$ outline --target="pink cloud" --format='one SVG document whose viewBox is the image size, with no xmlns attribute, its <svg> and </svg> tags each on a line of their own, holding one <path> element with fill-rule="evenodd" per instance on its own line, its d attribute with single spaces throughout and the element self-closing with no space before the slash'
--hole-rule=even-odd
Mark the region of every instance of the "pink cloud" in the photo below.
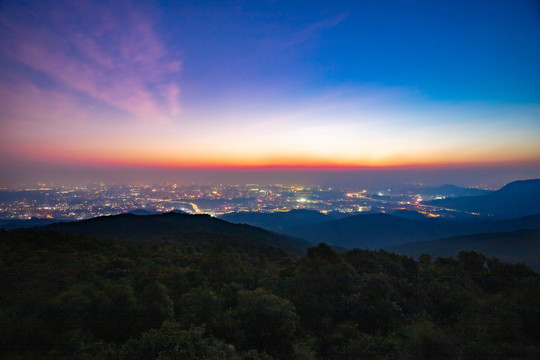
<svg viewBox="0 0 540 360">
<path fill-rule="evenodd" d="M 44 148 L 47 141 L 57 141 L 59 136 L 64 138 L 65 134 L 73 133 L 74 128 L 80 130 L 81 126 L 92 127 L 93 119 L 96 114 L 91 106 L 84 104 L 68 94 L 48 89 L 41 89 L 31 82 L 15 77 L 9 86 L 0 86 L 0 99 L 2 99 L 2 111 L 0 119 L 2 128 L 0 135 L 0 148 L 4 149 L 8 146 L 15 149 L 12 155 L 16 155 L 32 144 Z"/>
<path fill-rule="evenodd" d="M 36 70 L 43 72 L 69 89 L 83 93 L 116 108 L 124 110 L 141 119 L 151 121 L 169 121 L 171 114 L 178 114 L 180 110 L 178 95 L 179 87 L 173 76 L 180 71 L 180 61 L 168 53 L 154 28 L 152 18 L 141 11 L 131 8 L 117 9 L 116 13 L 107 9 L 111 7 L 93 7 L 87 3 L 77 5 L 57 4 L 57 8 L 49 9 L 39 16 L 46 18 L 45 22 L 36 16 L 28 16 L 29 21 L 17 21 L 3 14 L 1 24 L 7 32 L 2 45 L 5 54 Z M 165 92 L 161 89 L 171 89 Z"/>
<path fill-rule="evenodd" d="M 161 94 L 166 100 L 168 104 L 170 111 L 170 115 L 176 115 L 180 114 L 181 110 L 180 106 L 178 104 L 177 100 L 179 97 L 180 92 L 180 88 L 175 84 L 170 84 L 168 85 L 161 86 Z"/>
</svg>

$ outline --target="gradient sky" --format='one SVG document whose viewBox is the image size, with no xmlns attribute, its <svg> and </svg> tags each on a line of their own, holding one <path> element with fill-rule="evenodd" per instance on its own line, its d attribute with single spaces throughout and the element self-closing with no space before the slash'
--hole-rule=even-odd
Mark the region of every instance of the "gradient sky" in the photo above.
<svg viewBox="0 0 540 360">
<path fill-rule="evenodd" d="M 540 173 L 540 6 L 538 1 L 164 1 L 141 2 L 105 1 L 5 1 L 0 2 L 0 162 L 5 174 L 20 167 L 53 164 L 80 166 L 136 166 L 166 168 L 345 168 L 414 166 L 509 165 L 524 164 Z"/>
</svg>

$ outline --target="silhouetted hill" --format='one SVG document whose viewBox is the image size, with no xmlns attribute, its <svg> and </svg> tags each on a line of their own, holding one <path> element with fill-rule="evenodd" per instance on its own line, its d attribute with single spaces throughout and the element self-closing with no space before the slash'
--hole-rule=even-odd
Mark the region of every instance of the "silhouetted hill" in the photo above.
<svg viewBox="0 0 540 360">
<path fill-rule="evenodd" d="M 33 218 L 28 220 L 10 219 L 0 219 L 0 229 L 10 230 L 22 228 L 30 228 L 39 226 L 43 226 L 59 222 L 62 222 L 62 220 Z"/>
<path fill-rule="evenodd" d="M 306 241 L 279 234 L 274 233 L 248 225 L 233 224 L 207 215 L 193 215 L 174 213 L 164 213 L 166 214 L 141 216 L 129 214 L 99 217 L 82 221 L 57 224 L 42 227 L 46 230 L 53 230 L 65 233 L 81 234 L 92 237 L 132 241 L 161 240 L 196 243 L 201 242 L 213 242 L 221 240 L 234 242 L 253 243 L 277 247 L 293 254 L 301 254 L 310 244 Z"/>
<path fill-rule="evenodd" d="M 142 216 L 150 215 L 154 215 L 159 214 L 155 211 L 150 211 L 146 209 L 135 209 L 128 212 L 130 214 Z"/>
<path fill-rule="evenodd" d="M 137 208 L 139 209 L 133 209 L 128 212 L 129 214 L 146 216 L 147 215 L 158 215 L 164 213 L 156 210 L 152 210 Z M 172 213 L 186 214 L 188 213 L 182 210 L 175 209 L 170 211 Z"/>
<path fill-rule="evenodd" d="M 499 190 L 498 193 L 513 194 L 517 195 L 527 193 L 536 193 L 536 194 L 540 193 L 540 179 L 531 179 L 529 180 L 524 180 L 516 181 L 509 183 Z"/>
<path fill-rule="evenodd" d="M 415 241 L 422 239 L 426 240 L 441 237 L 437 234 L 444 233 L 449 228 L 444 221 L 432 222 L 408 219 L 381 213 L 377 214 L 366 214 L 351 216 L 346 218 L 309 225 L 299 226 L 289 230 L 285 233 L 300 237 L 315 243 L 324 242 L 335 245 L 351 248 L 369 248 L 371 249 L 380 248 L 387 245 Z"/>
<path fill-rule="evenodd" d="M 287 228 L 295 226 L 310 224 L 326 221 L 334 218 L 313 210 L 292 210 L 287 212 L 260 213 L 258 212 L 241 212 L 222 215 L 219 218 L 232 223 L 243 224 L 247 224 L 278 232 L 282 232 Z"/>
<path fill-rule="evenodd" d="M 427 217 L 423 214 L 416 211 L 406 210 L 400 209 L 402 210 L 399 210 L 393 211 L 391 215 L 404 218 L 411 219 L 426 219 Z"/>
<path fill-rule="evenodd" d="M 510 220 L 466 222 L 455 222 L 443 219 L 410 219 L 384 214 L 362 214 L 341 219 L 314 224 L 301 226 L 289 229 L 285 233 L 292 236 L 300 237 L 314 243 L 324 242 L 349 248 L 360 248 L 377 249 L 387 246 L 401 244 L 409 242 L 433 240 L 451 236 L 493 232 L 510 231 L 535 228 L 539 227 L 540 221 L 540 214 Z"/>
<path fill-rule="evenodd" d="M 439 200 L 435 200 L 425 203 L 431 205 L 464 211 L 479 213 L 483 215 L 489 215 L 501 218 L 512 218 L 530 215 L 540 213 L 540 179 L 511 182 L 499 190 L 486 195 L 451 198 Z"/>
<path fill-rule="evenodd" d="M 423 188 L 419 191 L 424 195 L 435 196 L 439 195 L 443 196 L 452 197 L 476 196 L 489 194 L 491 191 L 481 189 L 473 188 L 467 188 L 449 184 L 447 184 L 437 187 L 429 187 Z"/>
<path fill-rule="evenodd" d="M 523 263 L 531 267 L 537 271 L 540 271 L 540 228 L 534 229 L 519 230 L 514 232 L 505 232 L 460 236 L 430 241 L 416 242 L 393 246 L 386 247 L 385 250 L 399 254 L 410 256 L 416 258 L 423 254 L 429 254 L 435 257 L 441 256 L 442 257 L 455 256 L 461 251 L 473 251 L 481 253 L 489 257 L 495 257 L 507 262 L 514 263 Z"/>
</svg>

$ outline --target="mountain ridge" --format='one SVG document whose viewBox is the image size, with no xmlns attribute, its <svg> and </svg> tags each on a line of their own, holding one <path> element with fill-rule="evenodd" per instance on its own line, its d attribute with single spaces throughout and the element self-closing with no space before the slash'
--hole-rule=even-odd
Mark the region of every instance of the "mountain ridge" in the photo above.
<svg viewBox="0 0 540 360">
<path fill-rule="evenodd" d="M 428 201 L 426 204 L 439 207 L 478 213 L 492 216 L 496 218 L 515 218 L 540 213 L 540 179 L 530 179 L 515 181 L 507 184 L 500 189 L 489 194 L 476 196 L 459 197 Z"/>
<path fill-rule="evenodd" d="M 316 224 L 300 226 L 289 229 L 284 233 L 293 236 L 303 238 L 314 243 L 322 242 L 349 248 L 358 248 L 379 249 L 387 246 L 416 241 L 425 241 L 460 235 L 520 230 L 519 229 L 540 227 L 540 214 L 531 215 L 514 219 L 496 220 L 487 220 L 472 222 L 459 222 L 443 219 L 412 219 L 380 213 L 378 214 L 364 214 L 351 216 L 343 219 L 331 220 Z"/>
<path fill-rule="evenodd" d="M 484 254 L 489 257 L 496 257 L 503 261 L 514 263 L 521 262 L 531 267 L 536 271 L 540 271 L 540 227 L 533 229 L 524 229 L 508 232 L 485 233 L 457 236 L 429 241 L 420 241 L 385 247 L 384 250 L 402 255 L 410 256 L 416 258 L 423 254 L 428 254 L 434 257 L 444 257 L 455 256 L 461 251 L 473 251 Z"/>
<path fill-rule="evenodd" d="M 298 225 L 303 225 L 326 221 L 333 218 L 318 211 L 302 209 L 295 209 L 285 212 L 260 213 L 258 212 L 236 212 L 222 215 L 217 218 L 233 223 L 243 224 L 247 224 L 269 230 L 279 232 L 284 230 L 285 228 Z"/>
<path fill-rule="evenodd" d="M 197 239 L 206 239 L 210 241 L 217 241 L 221 239 L 231 239 L 236 241 L 251 242 L 280 248 L 292 254 L 301 254 L 310 243 L 304 240 L 281 234 L 274 233 L 260 228 L 244 224 L 235 224 L 203 214 L 193 215 L 171 212 L 157 215 L 136 215 L 128 213 L 116 215 L 99 217 L 75 222 L 57 223 L 41 227 L 41 229 L 58 231 L 64 233 L 74 233 L 99 238 L 109 238 L 128 241 L 163 240 L 184 242 L 189 241 L 197 241 Z"/>
</svg>

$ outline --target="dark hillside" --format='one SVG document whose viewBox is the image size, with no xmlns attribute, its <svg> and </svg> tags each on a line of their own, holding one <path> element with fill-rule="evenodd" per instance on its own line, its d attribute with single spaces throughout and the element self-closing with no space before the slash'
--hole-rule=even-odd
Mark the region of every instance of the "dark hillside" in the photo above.
<svg viewBox="0 0 540 360">
<path fill-rule="evenodd" d="M 419 219 L 407 218 L 385 214 L 362 214 L 341 219 L 295 227 L 287 230 L 287 234 L 303 238 L 314 243 L 323 242 L 350 248 L 359 248 L 378 249 L 388 246 L 417 241 L 425 241 L 460 235 L 518 230 L 536 228 L 540 226 L 540 214 L 514 219 L 494 221 L 487 220 L 464 222 L 459 222 L 442 219 Z"/>
<path fill-rule="evenodd" d="M 467 188 L 461 187 L 454 185 L 446 184 L 438 187 L 432 187 L 422 188 L 419 192 L 425 195 L 431 196 L 435 196 L 440 195 L 450 197 L 475 196 L 488 194 L 491 191 L 481 189 L 473 188 Z"/>
<path fill-rule="evenodd" d="M 540 272 L 540 229 L 529 229 L 512 232 L 466 235 L 431 241 L 417 242 L 387 247 L 385 250 L 417 258 L 423 254 L 429 254 L 435 257 L 440 256 L 446 257 L 451 256 L 455 256 L 461 251 L 476 251 L 490 257 L 495 257 L 507 262 L 514 263 L 523 263 Z"/>
<path fill-rule="evenodd" d="M 513 182 L 508 184 L 499 190 L 486 195 L 476 196 L 458 197 L 432 201 L 427 203 L 431 205 L 436 206 L 464 211 L 479 213 L 483 215 L 488 215 L 501 218 L 512 218 L 525 216 L 540 213 L 540 179 L 532 179 Z"/>
<path fill-rule="evenodd" d="M 76 234 L 80 234 L 92 237 L 131 241 L 166 240 L 183 242 L 208 240 L 209 241 L 232 239 L 237 241 L 250 242 L 278 247 L 293 254 L 302 254 L 309 243 L 306 241 L 288 236 L 272 233 L 262 229 L 247 225 L 232 224 L 208 215 L 191 215 L 172 212 L 158 215 L 148 215 L 140 216 L 132 214 L 124 214 L 104 217 L 100 217 L 82 221 L 54 224 L 45 227 L 42 229 Z"/>
<path fill-rule="evenodd" d="M 263 213 L 253 212 L 247 212 L 231 213 L 220 216 L 220 218 L 229 222 L 234 223 L 248 224 L 254 226 L 260 227 L 271 231 L 282 232 L 286 229 L 295 226 L 317 223 L 333 219 L 333 217 L 322 214 L 318 211 L 310 210 L 293 210 L 286 212 Z"/>
</svg>

